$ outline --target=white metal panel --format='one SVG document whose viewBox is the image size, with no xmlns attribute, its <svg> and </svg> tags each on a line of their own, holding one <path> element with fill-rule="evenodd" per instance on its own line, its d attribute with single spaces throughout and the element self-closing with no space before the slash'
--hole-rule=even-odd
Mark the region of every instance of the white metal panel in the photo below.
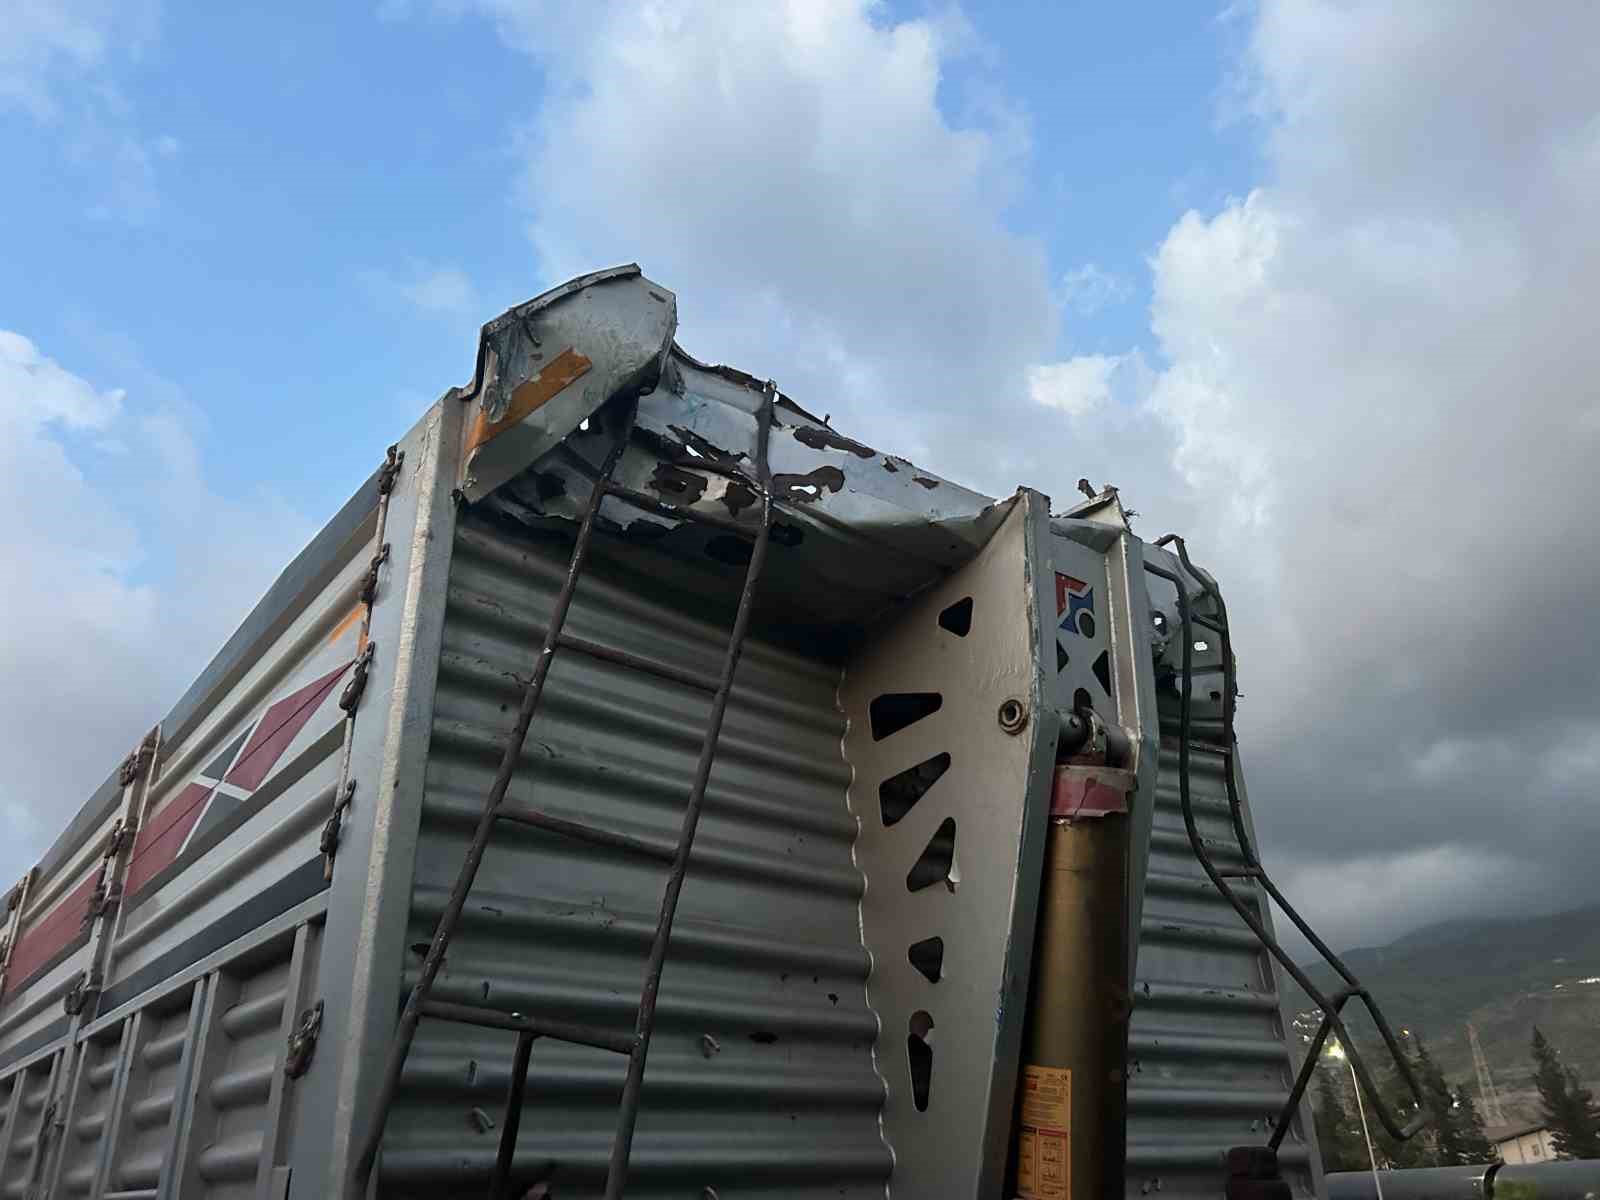
<svg viewBox="0 0 1600 1200">
<path fill-rule="evenodd" d="M 876 1059 L 887 1086 L 882 1122 L 896 1159 L 891 1196 L 985 1197 L 997 1194 L 1005 1167 L 1022 1015 L 1012 989 L 1031 958 L 1042 813 L 1030 794 L 1040 725 L 1054 730 L 1054 714 L 1037 711 L 1042 691 L 1029 539 L 1038 513 L 1023 496 L 977 558 L 910 602 L 850 660 L 839 695 L 850 724 L 844 748 L 855 773 L 849 799 L 860 828 L 855 854 L 870 883 L 861 906 L 862 936 L 875 961 L 867 995 L 882 1024 Z M 908 793 L 892 791 L 904 772 L 943 771 L 907 808 Z M 937 937 L 942 957 L 937 977 L 914 961 L 913 946 Z M 1019 723 L 1002 724 L 1001 709 L 1015 704 Z"/>
</svg>

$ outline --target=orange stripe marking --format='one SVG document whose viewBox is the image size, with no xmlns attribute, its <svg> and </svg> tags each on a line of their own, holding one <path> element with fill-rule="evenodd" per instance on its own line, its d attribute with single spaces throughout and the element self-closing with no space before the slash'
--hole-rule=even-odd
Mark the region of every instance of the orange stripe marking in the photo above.
<svg viewBox="0 0 1600 1200">
<path fill-rule="evenodd" d="M 513 392 L 508 410 L 496 421 L 487 421 L 481 408 L 477 412 L 474 424 L 467 438 L 467 449 L 469 453 L 523 420 L 590 370 L 591 360 L 569 347 L 552 359 L 536 377 L 523 383 Z"/>
</svg>

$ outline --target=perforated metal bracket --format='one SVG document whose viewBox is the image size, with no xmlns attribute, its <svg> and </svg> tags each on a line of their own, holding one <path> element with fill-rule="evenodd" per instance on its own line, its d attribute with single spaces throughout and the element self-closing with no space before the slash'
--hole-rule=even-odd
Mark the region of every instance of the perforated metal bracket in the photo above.
<svg viewBox="0 0 1600 1200">
<path fill-rule="evenodd" d="M 882 1024 L 876 1061 L 887 1088 L 881 1127 L 896 1156 L 892 1195 L 973 1198 L 1000 1195 L 1009 1144 L 1051 779 L 1061 713 L 1044 699 L 1040 568 L 1048 517 L 1042 496 L 1022 492 L 989 542 L 971 561 L 909 603 L 867 641 L 846 667 L 839 702 L 849 721 L 844 750 L 854 772 L 848 803 L 860 824 L 855 856 L 868 881 L 861 905 L 862 936 L 875 961 L 867 998 Z"/>
</svg>

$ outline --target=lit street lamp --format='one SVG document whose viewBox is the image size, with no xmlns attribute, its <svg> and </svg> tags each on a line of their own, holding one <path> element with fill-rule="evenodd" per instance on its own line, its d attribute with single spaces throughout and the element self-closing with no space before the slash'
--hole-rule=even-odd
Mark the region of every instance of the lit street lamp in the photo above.
<svg viewBox="0 0 1600 1200">
<path fill-rule="evenodd" d="M 1330 1057 L 1346 1063 L 1350 1071 L 1363 1133 L 1368 1152 L 1377 1200 L 1383 1200 L 1383 1191 L 1374 1149 L 1365 1115 L 1361 1089 L 1354 1068 L 1342 1046 L 1337 1040 L 1330 1040 L 1327 1045 L 1326 1053 Z"/>
</svg>

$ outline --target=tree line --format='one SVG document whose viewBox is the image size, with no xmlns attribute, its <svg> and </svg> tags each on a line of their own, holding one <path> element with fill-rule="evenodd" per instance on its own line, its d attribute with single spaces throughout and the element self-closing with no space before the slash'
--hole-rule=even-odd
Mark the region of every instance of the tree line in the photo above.
<svg viewBox="0 0 1600 1200">
<path fill-rule="evenodd" d="M 1367 1122 L 1379 1168 L 1400 1169 L 1490 1163 L 1498 1157 L 1470 1091 L 1447 1080 L 1420 1037 L 1413 1037 L 1410 1063 L 1434 1121 L 1419 1134 L 1404 1142 L 1390 1136 L 1368 1108 Z M 1538 1028 L 1533 1029 L 1532 1050 L 1544 1126 L 1549 1129 L 1557 1158 L 1600 1158 L 1600 1105 Z M 1324 1167 L 1328 1172 L 1369 1170 L 1368 1155 L 1349 1073 L 1341 1064 L 1320 1062 L 1313 1111 Z M 1392 1065 L 1381 1086 L 1384 1106 L 1408 1120 L 1416 1108 L 1398 1069 Z"/>
</svg>

